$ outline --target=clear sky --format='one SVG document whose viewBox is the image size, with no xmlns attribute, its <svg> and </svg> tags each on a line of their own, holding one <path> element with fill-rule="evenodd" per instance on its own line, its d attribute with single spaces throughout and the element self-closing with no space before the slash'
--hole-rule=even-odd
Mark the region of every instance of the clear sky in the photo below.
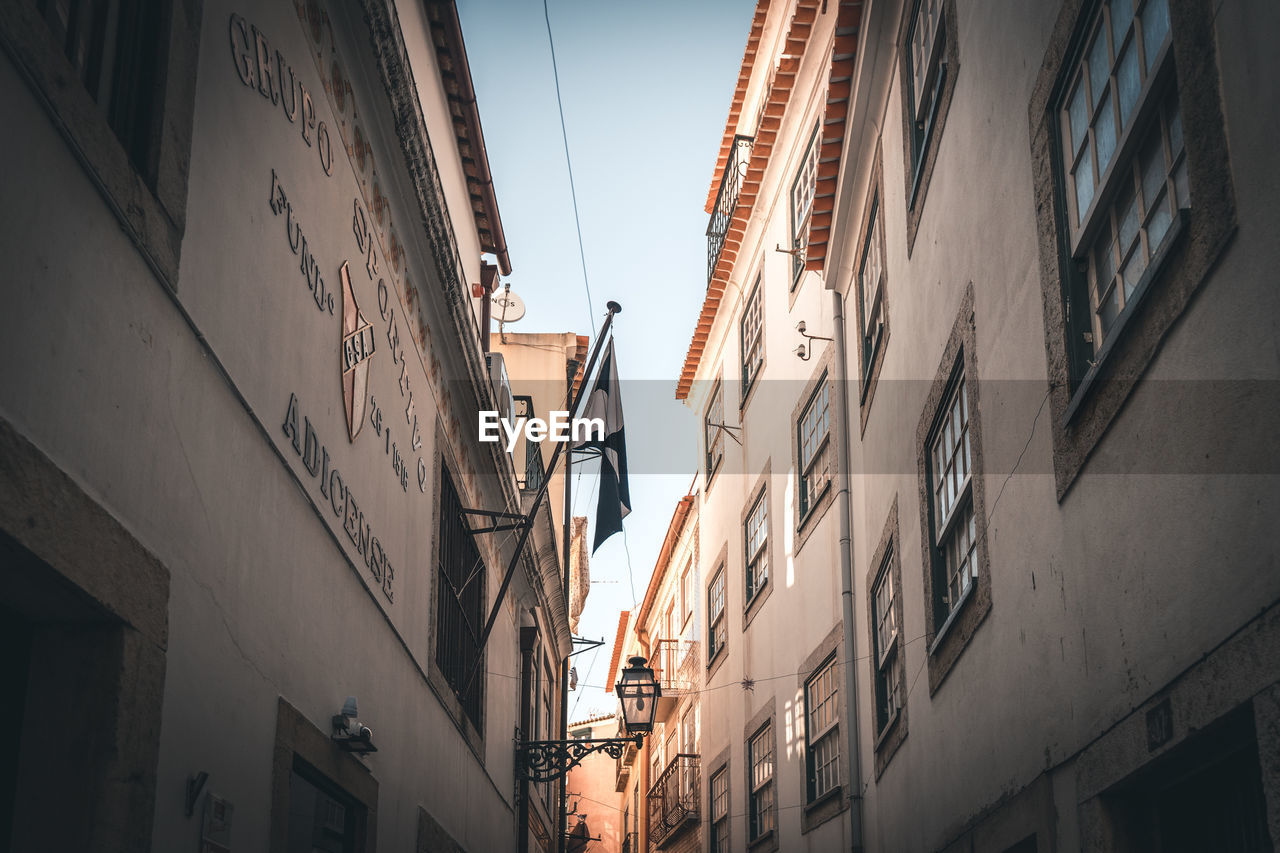
<svg viewBox="0 0 1280 853">
<path fill-rule="evenodd" d="M 589 687 L 604 685 L 619 610 L 631 608 L 634 596 L 642 597 L 677 500 L 687 492 L 696 466 L 696 417 L 674 399 L 674 390 L 706 287 L 705 203 L 754 8 L 753 0 L 547 0 L 595 317 L 588 310 L 558 109 L 550 48 L 542 0 L 459 0 L 459 11 L 512 266 L 511 286 L 525 301 L 529 312 L 511 331 L 587 333 L 601 322 L 607 299 L 622 303 L 623 311 L 614 322 L 630 447 L 653 436 L 631 435 L 640 430 L 684 437 L 673 457 L 660 466 L 632 458 L 632 513 L 624 522 L 628 534 L 613 536 L 591 559 L 593 585 L 577 634 L 606 641 L 605 647 L 574 657 L 583 688 L 570 696 L 571 720 L 616 708 L 615 697 Z M 588 473 L 577 485 L 576 513 L 594 515 L 594 478 Z"/>
</svg>

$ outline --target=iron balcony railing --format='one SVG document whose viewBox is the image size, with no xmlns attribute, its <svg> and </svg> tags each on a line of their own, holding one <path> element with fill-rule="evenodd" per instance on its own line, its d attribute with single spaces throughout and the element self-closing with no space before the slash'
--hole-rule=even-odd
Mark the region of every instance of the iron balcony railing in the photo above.
<svg viewBox="0 0 1280 853">
<path fill-rule="evenodd" d="M 649 831 L 649 851 L 661 849 L 675 838 L 685 827 L 698 825 L 700 820 L 700 755 L 683 753 L 675 756 L 650 790 L 648 797 Z"/>
<path fill-rule="evenodd" d="M 739 134 L 734 137 L 728 161 L 725 167 L 707 230 L 707 277 L 710 284 L 717 263 L 723 250 L 728 229 L 738 202 L 754 139 L 750 136 Z"/>
<path fill-rule="evenodd" d="M 660 639 L 655 643 L 650 664 L 663 690 L 670 692 L 692 691 L 697 688 L 699 642 L 695 641 L 685 641 L 670 639 Z"/>
<path fill-rule="evenodd" d="M 525 453 L 524 476 L 518 485 L 524 490 L 535 491 L 540 488 L 545 476 L 545 470 L 540 443 L 531 440 L 526 438 L 525 445 Z"/>
</svg>

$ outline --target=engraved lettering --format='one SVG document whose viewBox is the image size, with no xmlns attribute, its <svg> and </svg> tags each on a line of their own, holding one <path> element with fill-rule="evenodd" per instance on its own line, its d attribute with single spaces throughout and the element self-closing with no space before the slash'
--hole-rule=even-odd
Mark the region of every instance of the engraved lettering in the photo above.
<svg viewBox="0 0 1280 853">
<path fill-rule="evenodd" d="M 298 402 L 295 394 L 291 394 L 283 425 L 284 434 L 291 439 L 295 452 L 301 454 L 302 449 L 300 444 L 298 432 Z"/>
<path fill-rule="evenodd" d="M 319 464 L 318 441 L 314 430 L 308 418 L 304 418 L 305 431 L 303 459 L 304 465 L 312 476 L 316 476 L 319 470 Z"/>
<path fill-rule="evenodd" d="M 270 46 L 264 35 L 253 26 L 252 31 L 255 44 L 258 90 L 264 97 L 270 98 L 273 104 L 278 103 L 278 96 L 276 76 L 272 64 L 272 56 Z"/>
<path fill-rule="evenodd" d="M 255 68 L 250 46 L 249 29 L 245 19 L 240 15 L 233 13 L 230 18 L 229 32 L 232 57 L 238 77 L 244 85 L 251 87 L 256 86 Z"/>
<path fill-rule="evenodd" d="M 298 102 L 297 81 L 293 69 L 289 66 L 282 53 L 276 50 L 277 74 L 279 82 L 280 104 L 289 123 L 296 123 L 298 112 Z M 288 76 L 288 86 L 285 85 L 285 79 L 286 71 Z M 288 99 L 288 106 L 286 106 L 286 91 Z"/>
</svg>

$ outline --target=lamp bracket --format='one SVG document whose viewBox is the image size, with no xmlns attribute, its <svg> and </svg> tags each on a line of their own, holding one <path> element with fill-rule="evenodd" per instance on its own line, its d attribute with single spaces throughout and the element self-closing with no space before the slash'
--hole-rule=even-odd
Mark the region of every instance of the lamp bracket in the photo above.
<svg viewBox="0 0 1280 853">
<path fill-rule="evenodd" d="M 516 751 L 516 771 L 518 778 L 535 782 L 551 781 L 563 777 L 572 768 L 578 765 L 591 753 L 602 752 L 615 760 L 620 758 L 627 746 L 633 745 L 638 749 L 642 746 L 644 734 L 637 734 L 631 737 L 592 739 L 524 741 L 518 743 Z"/>
</svg>

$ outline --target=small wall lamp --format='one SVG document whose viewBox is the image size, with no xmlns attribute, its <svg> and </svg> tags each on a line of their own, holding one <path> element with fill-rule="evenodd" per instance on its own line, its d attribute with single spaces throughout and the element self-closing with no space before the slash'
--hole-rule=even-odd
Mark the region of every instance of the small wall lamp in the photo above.
<svg viewBox="0 0 1280 853">
<path fill-rule="evenodd" d="M 370 728 L 356 720 L 358 709 L 356 696 L 348 696 L 340 712 L 331 718 L 332 731 L 331 740 L 343 750 L 360 755 L 376 752 L 378 748 L 372 744 L 372 732 Z"/>
</svg>

